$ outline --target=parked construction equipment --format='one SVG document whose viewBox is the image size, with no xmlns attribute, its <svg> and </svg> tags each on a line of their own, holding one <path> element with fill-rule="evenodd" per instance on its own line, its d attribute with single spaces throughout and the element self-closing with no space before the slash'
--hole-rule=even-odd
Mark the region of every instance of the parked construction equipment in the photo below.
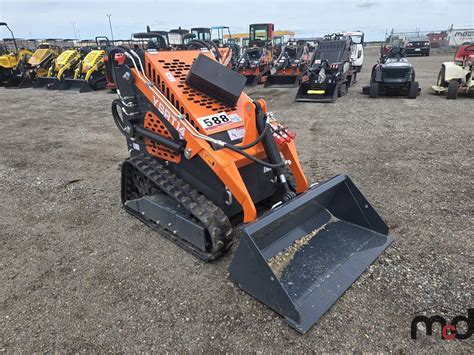
<svg viewBox="0 0 474 355">
<path fill-rule="evenodd" d="M 0 27 L 5 26 L 10 32 L 12 37 L 11 40 L 5 39 L 4 38 L 5 52 L 0 55 L 0 85 L 1 85 L 8 81 L 11 77 L 20 74 L 20 66 L 24 66 L 33 54 L 33 52 L 28 49 L 18 47 L 17 42 L 12 30 L 8 26 L 6 22 L 0 22 Z M 10 43 L 11 47 L 8 47 Z"/>
<path fill-rule="evenodd" d="M 212 39 L 212 29 L 205 27 L 201 27 L 199 28 L 191 28 L 191 34 L 195 36 L 186 44 L 186 48 L 192 47 L 197 49 L 201 46 L 200 48 L 204 48 L 214 52 L 214 55 L 217 56 L 219 62 L 227 67 L 232 68 L 232 50 L 230 46 L 225 45 L 221 45 L 222 41 Z M 224 27 L 218 27 L 222 31 Z"/>
<path fill-rule="evenodd" d="M 370 85 L 363 87 L 363 94 L 369 94 L 370 98 L 375 98 L 381 95 L 406 95 L 411 99 L 416 99 L 421 90 L 418 83 L 415 79 L 415 71 L 413 65 L 409 63 L 406 57 L 406 53 L 404 48 L 395 47 L 389 48 L 387 55 L 381 46 L 381 56 L 378 63 L 373 67 L 371 76 Z"/>
<path fill-rule="evenodd" d="M 431 87 L 437 94 L 446 93 L 446 99 L 456 99 L 459 93 L 467 95 L 474 92 L 474 80 L 473 76 L 474 66 L 474 43 L 470 43 L 460 46 L 456 51 L 453 62 L 444 62 L 438 76 L 437 85 Z"/>
<path fill-rule="evenodd" d="M 73 47 L 74 45 L 71 41 L 67 41 L 69 44 L 54 61 L 51 65 L 46 75 L 38 75 L 38 76 L 33 86 L 35 89 L 40 88 L 55 90 L 59 89 L 60 86 L 66 76 L 73 77 L 75 69 L 82 57 L 82 55 L 79 49 Z"/>
<path fill-rule="evenodd" d="M 107 82 L 105 74 L 104 59 L 106 52 L 111 46 L 107 37 L 103 36 L 99 36 L 95 38 L 96 46 L 89 51 L 79 62 L 76 66 L 73 77 L 64 77 L 59 87 L 59 90 L 75 90 L 81 93 L 88 92 L 104 88 Z"/>
<path fill-rule="evenodd" d="M 271 65 L 273 61 L 273 38 L 274 24 L 251 24 L 249 27 L 249 46 L 243 50 L 242 54 L 238 61 L 236 68 L 239 74 L 246 76 L 246 85 L 253 86 L 264 83 L 267 76 L 270 72 Z"/>
<path fill-rule="evenodd" d="M 264 100 L 252 100 L 242 91 L 245 84 L 244 78 L 219 63 L 210 51 L 197 49 L 171 51 L 147 50 L 137 52 L 123 48 L 115 48 L 108 54 L 119 96 L 112 104 L 113 119 L 125 138 L 131 156 L 122 163 L 122 200 L 125 210 L 202 260 L 214 260 L 224 254 L 233 244 L 236 230 L 242 221 L 240 242 L 229 268 L 230 277 L 243 289 L 282 315 L 291 326 L 303 333 L 313 325 L 391 242 L 386 224 L 347 176 L 339 175 L 325 182 L 310 186 L 298 159 L 294 134 L 269 111 Z"/>
<path fill-rule="evenodd" d="M 54 62 L 60 51 L 61 48 L 46 42 L 40 44 L 28 61 L 20 66 L 20 73 L 17 75 L 11 76 L 5 86 L 8 88 L 21 88 L 32 87 L 38 76 L 47 76 L 49 68 Z"/>
<path fill-rule="evenodd" d="M 214 26 L 210 28 L 211 32 L 211 40 L 220 48 L 222 60 L 221 58 L 221 63 L 231 69 L 235 68 L 236 65 L 240 56 L 240 48 L 233 37 L 228 26 Z M 224 48 L 228 48 L 228 51 L 221 50 Z"/>
<path fill-rule="evenodd" d="M 264 85 L 266 87 L 295 87 L 299 85 L 301 80 L 302 75 L 306 72 L 309 59 L 309 49 L 305 42 L 299 42 L 297 43 L 290 43 L 284 46 L 280 54 L 274 63 L 271 73 L 267 78 Z"/>
<path fill-rule="evenodd" d="M 303 77 L 295 99 L 296 101 L 311 102 L 334 102 L 340 97 L 346 94 L 351 82 L 349 79 L 352 74 L 350 63 L 350 38 L 342 36 L 336 34 L 328 36 L 319 41 L 311 57 L 307 71 Z"/>
<path fill-rule="evenodd" d="M 191 33 L 195 35 L 194 39 L 200 40 L 206 42 L 211 41 L 211 29 L 206 27 L 201 27 L 197 28 L 191 28 Z"/>
</svg>

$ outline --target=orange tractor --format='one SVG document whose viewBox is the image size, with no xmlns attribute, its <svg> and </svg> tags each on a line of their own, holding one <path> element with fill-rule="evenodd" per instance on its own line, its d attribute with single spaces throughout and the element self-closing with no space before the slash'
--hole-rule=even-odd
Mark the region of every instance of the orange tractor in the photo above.
<svg viewBox="0 0 474 355">
<path fill-rule="evenodd" d="M 292 327 L 303 333 L 313 325 L 391 242 L 387 226 L 367 200 L 346 175 L 338 175 L 322 183 L 310 185 L 298 158 L 294 133 L 271 113 L 264 100 L 253 100 L 243 92 L 246 79 L 219 63 L 215 52 L 204 49 L 161 50 L 157 48 L 137 50 L 116 47 L 109 52 L 109 61 L 118 96 L 112 103 L 112 115 L 118 128 L 125 137 L 130 156 L 121 165 L 121 195 L 124 209 L 150 227 L 197 257 L 207 261 L 215 260 L 227 252 L 235 242 L 239 244 L 229 268 L 229 275 L 241 288 L 283 316 Z"/>
</svg>

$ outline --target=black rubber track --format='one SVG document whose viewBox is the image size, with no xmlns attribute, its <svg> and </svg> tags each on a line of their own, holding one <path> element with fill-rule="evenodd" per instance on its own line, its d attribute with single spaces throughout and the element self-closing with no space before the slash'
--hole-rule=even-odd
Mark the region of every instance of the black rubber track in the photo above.
<svg viewBox="0 0 474 355">
<path fill-rule="evenodd" d="M 165 236 L 200 259 L 207 261 L 215 260 L 221 256 L 231 247 L 233 240 L 233 232 L 231 224 L 224 212 L 195 189 L 166 168 L 154 158 L 140 155 L 125 160 L 122 166 L 122 202 L 126 211 L 139 219 L 153 229 L 162 231 Z M 159 225 L 126 206 L 125 201 L 139 198 L 145 195 L 153 195 L 156 194 L 164 194 L 174 200 L 178 208 L 185 208 L 187 212 L 186 218 L 197 221 L 206 228 L 209 238 L 207 242 L 207 247 L 205 252 Z"/>
</svg>

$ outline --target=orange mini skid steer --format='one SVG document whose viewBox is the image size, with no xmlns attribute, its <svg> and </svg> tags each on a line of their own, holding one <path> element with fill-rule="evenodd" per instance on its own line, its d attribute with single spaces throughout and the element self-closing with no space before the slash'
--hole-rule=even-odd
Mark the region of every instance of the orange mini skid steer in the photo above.
<svg viewBox="0 0 474 355">
<path fill-rule="evenodd" d="M 205 50 L 183 50 L 169 51 L 145 50 L 137 52 L 123 48 L 115 48 L 108 53 L 119 98 L 113 101 L 112 112 L 116 124 L 126 138 L 130 156 L 122 165 L 122 201 L 126 211 L 198 257 L 208 261 L 216 259 L 229 249 L 238 236 L 239 245 L 229 268 L 230 277 L 243 289 L 283 316 L 292 327 L 303 333 L 313 325 L 391 242 L 387 226 L 347 176 L 339 175 L 323 183 L 310 186 L 302 170 L 296 150 L 295 135 L 275 119 L 263 100 L 254 101 L 242 92 L 246 79 L 217 62 L 212 52 Z"/>
</svg>

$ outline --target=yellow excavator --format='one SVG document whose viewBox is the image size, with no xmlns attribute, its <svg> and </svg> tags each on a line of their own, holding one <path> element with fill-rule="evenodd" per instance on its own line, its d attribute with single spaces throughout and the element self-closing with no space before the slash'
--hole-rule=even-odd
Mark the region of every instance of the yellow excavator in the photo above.
<svg viewBox="0 0 474 355">
<path fill-rule="evenodd" d="M 32 87 L 38 77 L 47 76 L 49 68 L 59 54 L 61 49 L 57 46 L 47 42 L 43 42 L 38 47 L 30 58 L 25 62 L 21 62 L 19 69 L 19 74 L 11 76 L 5 86 L 8 88 L 19 88 Z"/>
<path fill-rule="evenodd" d="M 0 26 L 4 26 L 10 31 L 12 38 L 10 39 L 4 39 L 4 51 L 0 56 L 0 85 L 1 85 L 8 81 L 10 77 L 19 74 L 20 70 L 20 66 L 27 62 L 33 54 L 31 50 L 24 48 L 19 48 L 15 37 L 12 30 L 8 26 L 6 22 L 0 22 Z"/>
<path fill-rule="evenodd" d="M 95 37 L 95 45 L 87 54 L 78 64 L 75 69 L 73 77 L 65 77 L 62 81 L 59 87 L 59 90 L 76 90 L 80 93 L 89 92 L 93 90 L 97 90 L 105 87 L 107 83 L 105 72 L 104 59 L 107 49 L 111 46 L 108 38 L 104 36 Z"/>
<path fill-rule="evenodd" d="M 82 57 L 80 50 L 74 47 L 73 40 L 63 40 L 72 45 L 66 47 L 63 51 L 54 61 L 50 66 L 46 74 L 44 75 L 38 75 L 37 79 L 34 84 L 33 88 L 43 88 L 55 90 L 59 89 L 62 80 L 67 76 L 73 76 L 75 69 Z"/>
</svg>

